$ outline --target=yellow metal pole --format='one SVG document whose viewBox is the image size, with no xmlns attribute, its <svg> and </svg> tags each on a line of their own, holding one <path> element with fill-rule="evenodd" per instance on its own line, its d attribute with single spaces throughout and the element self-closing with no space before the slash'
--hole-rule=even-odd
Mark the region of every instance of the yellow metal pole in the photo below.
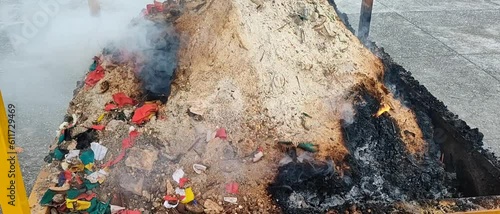
<svg viewBox="0 0 500 214">
<path fill-rule="evenodd" d="M 17 133 L 15 132 L 16 120 L 16 107 L 10 103 L 7 107 L 8 110 L 6 111 L 1 92 L 0 90 L 0 171 L 0 203 L 3 213 L 8 214 L 29 214 L 30 212 L 29 205 L 24 184 L 20 167 L 15 149 L 15 144 Z"/>
</svg>

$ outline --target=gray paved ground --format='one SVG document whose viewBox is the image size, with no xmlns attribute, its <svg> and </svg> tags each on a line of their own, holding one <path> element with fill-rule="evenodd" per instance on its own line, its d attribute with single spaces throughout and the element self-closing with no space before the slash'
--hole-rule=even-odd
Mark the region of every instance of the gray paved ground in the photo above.
<svg viewBox="0 0 500 214">
<path fill-rule="evenodd" d="M 374 4 L 370 35 L 370 39 L 382 47 L 399 63 L 409 71 L 438 98 L 472 127 L 477 127 L 484 135 L 485 147 L 489 148 L 497 154 L 500 154 L 500 60 L 500 0 L 401 0 L 374 0 Z M 347 14 L 353 28 L 357 30 L 361 0 L 336 0 L 339 10 Z"/>
</svg>

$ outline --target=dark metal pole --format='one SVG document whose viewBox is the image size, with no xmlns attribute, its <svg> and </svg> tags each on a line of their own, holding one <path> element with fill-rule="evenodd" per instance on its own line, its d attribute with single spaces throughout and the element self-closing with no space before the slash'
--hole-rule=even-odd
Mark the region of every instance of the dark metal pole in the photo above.
<svg viewBox="0 0 500 214">
<path fill-rule="evenodd" d="M 370 28 L 371 16 L 372 14 L 373 0 L 362 0 L 360 15 L 358 31 L 358 38 L 364 43 L 367 39 L 369 34 Z"/>
</svg>

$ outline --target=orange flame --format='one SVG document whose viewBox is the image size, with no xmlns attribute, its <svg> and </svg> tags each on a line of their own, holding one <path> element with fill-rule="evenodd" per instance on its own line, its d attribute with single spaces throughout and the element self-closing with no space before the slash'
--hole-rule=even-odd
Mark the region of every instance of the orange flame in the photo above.
<svg viewBox="0 0 500 214">
<path fill-rule="evenodd" d="M 376 114 L 373 115 L 376 117 L 377 117 L 381 116 L 384 112 L 388 112 L 391 109 L 389 105 L 384 103 L 384 105 L 383 103 L 379 109 Z"/>
</svg>

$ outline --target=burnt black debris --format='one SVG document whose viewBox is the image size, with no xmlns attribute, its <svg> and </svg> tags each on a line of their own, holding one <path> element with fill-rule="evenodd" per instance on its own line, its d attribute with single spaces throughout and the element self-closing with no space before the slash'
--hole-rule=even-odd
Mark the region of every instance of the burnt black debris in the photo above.
<svg viewBox="0 0 500 214">
<path fill-rule="evenodd" d="M 285 213 L 318 213 L 327 210 L 334 210 L 343 211 L 350 208 L 352 204 L 358 204 L 358 208 L 376 210 L 395 201 L 401 201 L 421 199 L 434 199 L 446 197 L 451 197 L 456 189 L 453 185 L 453 176 L 447 176 L 438 156 L 439 148 L 433 147 L 436 151 L 427 153 L 421 160 L 416 160 L 412 155 L 407 153 L 405 145 L 399 136 L 399 131 L 389 116 L 383 115 L 377 118 L 371 115 L 379 109 L 379 101 L 366 92 L 363 88 L 359 88 L 355 100 L 356 115 L 352 124 L 344 124 L 345 143 L 350 153 L 344 161 L 351 167 L 342 177 L 334 172 L 331 163 L 290 163 L 279 168 L 279 173 L 274 184 L 270 186 L 269 191 Z"/>
<path fill-rule="evenodd" d="M 495 155 L 482 147 L 482 134 L 476 129 L 472 129 L 449 110 L 401 66 L 393 62 L 390 56 L 372 42 L 368 41 L 364 45 L 382 60 L 385 69 L 384 84 L 403 104 L 414 112 L 419 126 L 428 145 L 429 150 L 421 160 L 417 161 L 405 151 L 404 145 L 398 135 L 397 126 L 393 126 L 390 117 L 383 115 L 377 119 L 370 115 L 379 108 L 379 102 L 362 88 L 358 88 L 355 92 L 357 96 L 355 105 L 356 113 L 353 124 L 345 125 L 345 143 L 350 153 L 344 161 L 351 167 L 342 177 L 336 174 L 326 176 L 321 170 L 325 163 L 301 163 L 293 162 L 279 168 L 278 176 L 268 190 L 285 213 L 323 213 L 328 210 L 344 211 L 355 207 L 363 212 L 371 211 L 376 213 L 393 212 L 414 212 L 395 205 L 399 202 L 411 201 L 422 206 L 439 207 L 439 199 L 450 197 L 500 195 L 500 165 Z M 463 211 L 489 200 L 495 201 L 495 196 L 479 198 L 471 203 L 454 206 L 450 211 Z M 333 0 L 329 0 L 348 28 L 354 33 L 348 22 L 347 16 L 338 10 Z M 463 199 L 451 199 L 458 202 Z"/>
<path fill-rule="evenodd" d="M 80 133 L 74 136 L 73 139 L 75 139 L 77 143 L 76 148 L 76 149 L 81 150 L 86 149 L 90 147 L 91 143 L 97 141 L 98 137 L 97 133 L 95 129 L 88 129 L 87 131 Z"/>
</svg>

